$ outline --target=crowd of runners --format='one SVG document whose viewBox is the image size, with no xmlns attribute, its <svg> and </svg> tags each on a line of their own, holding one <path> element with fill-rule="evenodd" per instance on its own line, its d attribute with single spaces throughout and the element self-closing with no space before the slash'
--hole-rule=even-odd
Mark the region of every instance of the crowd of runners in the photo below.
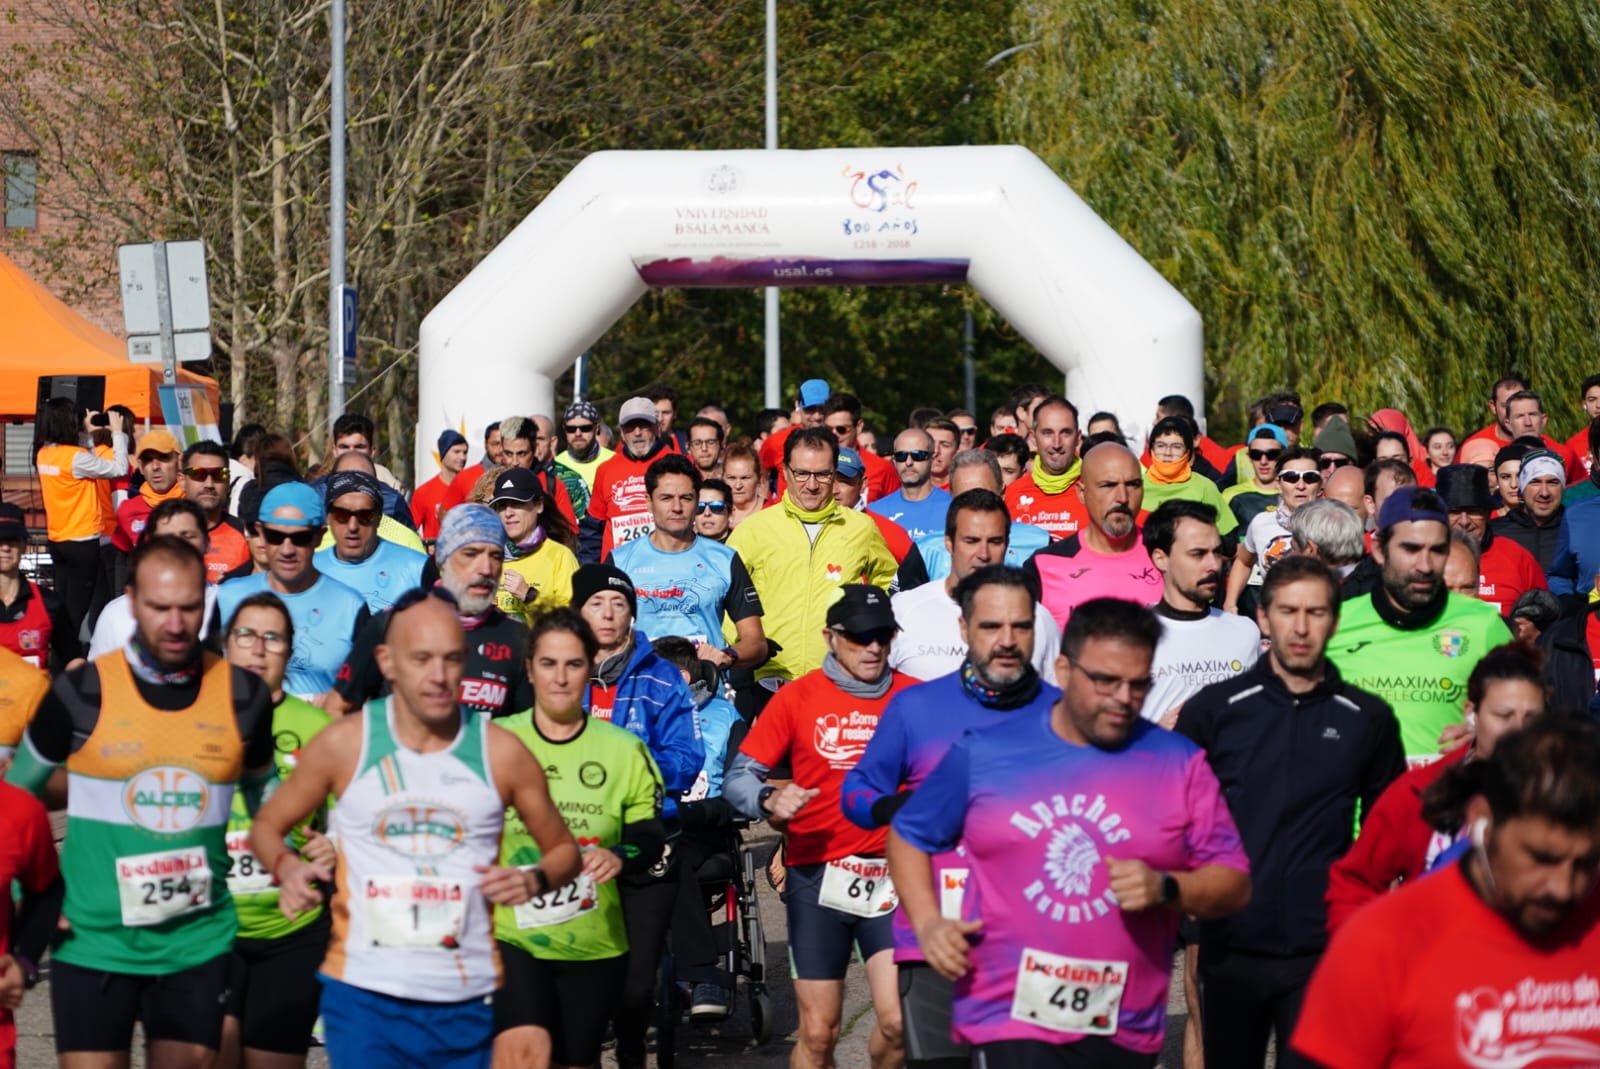
<svg viewBox="0 0 1600 1069">
<path fill-rule="evenodd" d="M 154 1069 L 303 1066 L 314 1041 L 337 1067 L 595 1066 L 608 1043 L 621 1069 L 646 1066 L 653 1025 L 729 1018 L 745 978 L 726 966 L 732 908 L 707 888 L 766 823 L 778 845 L 759 859 L 786 910 L 795 1069 L 833 1066 L 850 970 L 865 970 L 873 1069 L 1152 1067 L 1164 1045 L 1174 960 L 1183 963 L 1186 1069 L 1277 1066 L 1543 1068 L 1600 1065 L 1600 419 L 1600 375 L 1554 408 L 1515 375 L 1493 386 L 1486 427 L 1466 434 L 1279 392 L 1253 403 L 1243 442 L 1208 438 L 1189 398 L 1166 396 L 1133 442 L 1118 417 L 1029 384 L 988 415 L 919 407 L 899 426 L 867 427 L 860 399 L 812 378 L 787 409 L 737 415 L 708 403 L 690 419 L 664 384 L 605 412 L 590 401 L 436 435 L 440 472 L 408 493 L 379 460 L 372 422 L 350 414 L 334 424 L 332 455 L 308 472 L 284 435 L 249 425 L 227 446 L 132 431 L 132 414 L 46 406 L 37 459 L 51 569 L 26 573 L 27 514 L 0 503 L 0 885 L 0 1069 L 16 1064 L 12 1012 L 47 975 L 56 1049 L 64 1069 L 121 1069 L 140 1024 Z M 67 814 L 59 855 L 47 812 Z"/>
</svg>

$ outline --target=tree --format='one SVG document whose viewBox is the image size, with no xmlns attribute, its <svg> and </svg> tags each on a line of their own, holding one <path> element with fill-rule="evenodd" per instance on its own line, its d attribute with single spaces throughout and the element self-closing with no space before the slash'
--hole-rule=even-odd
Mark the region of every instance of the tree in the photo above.
<svg viewBox="0 0 1600 1069">
<path fill-rule="evenodd" d="M 1584 5 L 1530 5 L 1498 0 L 1462 5 L 1430 0 L 1314 0 L 1305 4 L 1235 4 L 1212 0 L 1048 0 L 1018 7 L 1017 34 L 1042 41 L 1007 84 L 1004 129 L 1039 154 L 1200 309 L 1205 321 L 1211 413 L 1237 430 L 1248 401 L 1276 388 L 1297 387 L 1310 400 L 1339 399 L 1358 412 L 1391 405 L 1407 410 L 1418 427 L 1436 420 L 1473 430 L 1492 382 L 1515 367 L 1551 392 L 1571 392 L 1589 371 L 1600 317 L 1593 295 L 1600 286 L 1600 154 L 1594 57 L 1600 53 L 1600 23 Z"/>
</svg>

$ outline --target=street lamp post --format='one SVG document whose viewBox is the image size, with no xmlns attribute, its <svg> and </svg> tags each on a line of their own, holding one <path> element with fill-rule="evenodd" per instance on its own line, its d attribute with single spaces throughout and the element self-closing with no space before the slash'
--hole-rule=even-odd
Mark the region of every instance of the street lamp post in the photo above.
<svg viewBox="0 0 1600 1069">
<path fill-rule="evenodd" d="M 773 285 L 764 289 L 764 331 L 765 353 L 764 396 L 766 408 L 781 408 L 781 369 L 779 289 Z M 765 102 L 766 150 L 778 149 L 777 80 L 777 21 L 776 0 L 766 0 L 766 98 Z"/>
</svg>

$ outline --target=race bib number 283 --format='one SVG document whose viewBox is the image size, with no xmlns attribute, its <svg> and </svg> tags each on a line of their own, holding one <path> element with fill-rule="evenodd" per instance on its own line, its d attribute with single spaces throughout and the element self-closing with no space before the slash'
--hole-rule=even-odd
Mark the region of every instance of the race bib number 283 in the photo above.
<svg viewBox="0 0 1600 1069">
<path fill-rule="evenodd" d="M 1089 1035 L 1109 1036 L 1117 1031 L 1118 1015 L 1128 976 L 1128 964 L 1124 962 L 1080 959 L 1025 948 L 1017 972 L 1011 1018 L 1053 1031 Z"/>
</svg>

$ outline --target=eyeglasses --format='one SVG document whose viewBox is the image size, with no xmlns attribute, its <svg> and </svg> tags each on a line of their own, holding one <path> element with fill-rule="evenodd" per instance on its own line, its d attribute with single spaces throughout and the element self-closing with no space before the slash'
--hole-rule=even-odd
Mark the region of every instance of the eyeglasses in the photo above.
<svg viewBox="0 0 1600 1069">
<path fill-rule="evenodd" d="M 921 463 L 930 460 L 933 452 L 926 450 L 899 450 L 892 454 L 894 461 L 901 463 L 909 461 Z"/>
<path fill-rule="evenodd" d="M 1274 459 L 1281 454 L 1282 450 L 1263 450 L 1249 449 L 1247 451 L 1249 459 L 1253 462 L 1262 462 Z"/>
<path fill-rule="evenodd" d="M 1341 468 L 1355 464 L 1355 460 L 1344 457 L 1325 457 L 1320 458 L 1320 466 L 1327 468 Z"/>
<path fill-rule="evenodd" d="M 1160 442 L 1152 444 L 1151 449 L 1152 455 L 1159 456 L 1180 457 L 1188 453 L 1188 448 L 1181 442 Z"/>
<path fill-rule="evenodd" d="M 567 435 L 592 433 L 595 429 L 595 425 L 591 424 L 569 424 L 564 425 L 563 430 Z"/>
<path fill-rule="evenodd" d="M 718 500 L 719 501 L 706 501 L 698 502 L 694 510 L 698 514 L 710 513 L 720 515 L 726 512 L 728 507 L 726 502 Z"/>
<path fill-rule="evenodd" d="M 807 483 L 827 481 L 831 481 L 835 474 L 833 470 L 819 471 L 802 471 L 788 468 L 790 481 L 797 483 Z"/>
<path fill-rule="evenodd" d="M 1153 680 L 1149 678 L 1130 679 L 1107 673 L 1093 671 L 1083 667 L 1075 662 L 1069 661 L 1070 667 L 1082 673 L 1091 683 L 1097 693 L 1107 697 L 1113 695 L 1125 684 L 1128 688 L 1131 696 L 1136 697 L 1146 694 L 1152 689 Z"/>
<path fill-rule="evenodd" d="M 221 483 L 226 483 L 231 479 L 227 467 L 208 467 L 189 467 L 184 469 L 184 475 L 192 481 L 198 482 L 211 481 Z"/>
<path fill-rule="evenodd" d="M 354 520 L 362 526 L 373 526 L 377 524 L 381 515 L 380 509 L 374 508 L 354 510 L 337 507 L 330 507 L 327 512 L 331 520 L 338 524 L 345 524 Z"/>
<path fill-rule="evenodd" d="M 269 546 L 278 546 L 287 540 L 295 546 L 301 548 L 307 548 L 315 545 L 318 540 L 318 532 L 312 528 L 293 532 L 288 532 L 260 525 L 259 532 Z"/>
<path fill-rule="evenodd" d="M 243 627 L 234 627 L 228 634 L 243 650 L 255 649 L 260 643 L 268 653 L 282 653 L 288 651 L 290 643 L 286 635 L 275 631 L 259 632 Z"/>
<path fill-rule="evenodd" d="M 876 643 L 885 646 L 890 645 L 896 632 L 894 628 L 885 627 L 858 633 L 835 629 L 833 633 L 853 645 L 865 647 Z"/>
<path fill-rule="evenodd" d="M 1308 471 L 1291 470 L 1278 473 L 1278 478 L 1283 482 L 1289 485 L 1295 485 L 1303 482 L 1308 485 L 1314 486 L 1322 482 L 1322 475 L 1315 471 Z"/>
<path fill-rule="evenodd" d="M 705 447 L 714 448 L 720 446 L 720 441 L 715 438 L 710 438 L 694 439 L 690 438 L 689 442 L 690 448 L 700 448 Z"/>
</svg>

